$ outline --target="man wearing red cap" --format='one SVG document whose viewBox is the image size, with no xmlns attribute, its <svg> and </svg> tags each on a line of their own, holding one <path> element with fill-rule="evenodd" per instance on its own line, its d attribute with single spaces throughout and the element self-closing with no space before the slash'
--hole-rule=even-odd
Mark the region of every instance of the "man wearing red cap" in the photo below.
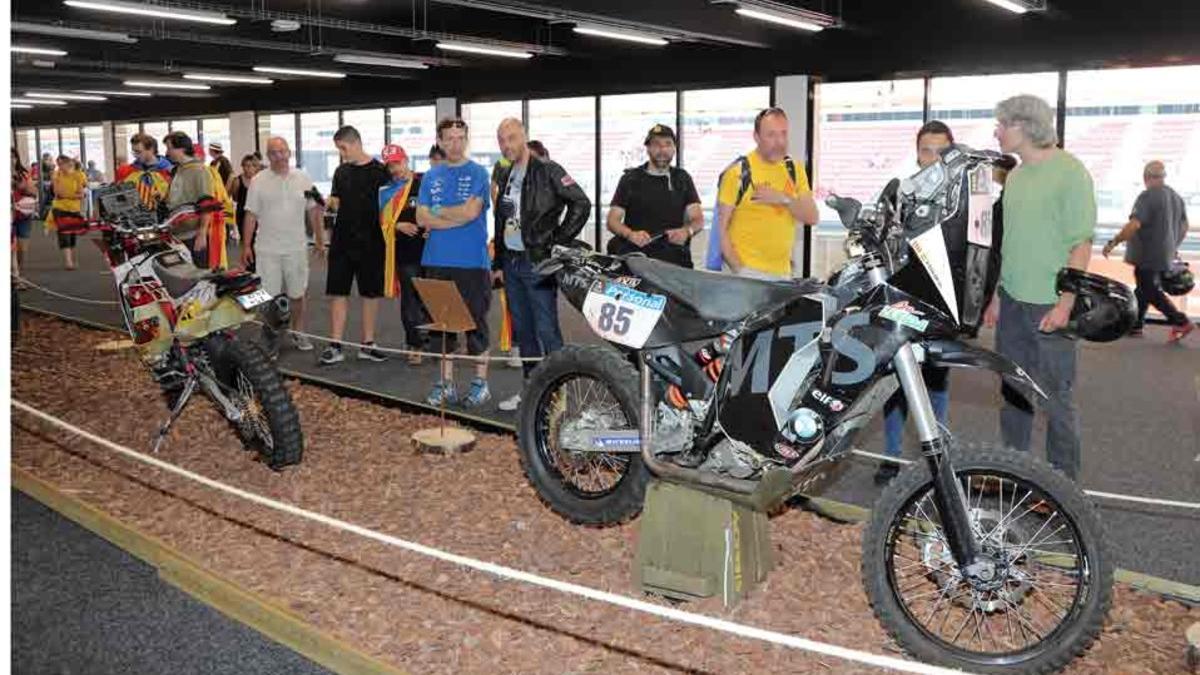
<svg viewBox="0 0 1200 675">
<path fill-rule="evenodd" d="M 420 276 L 425 234 L 415 222 L 421 175 L 411 171 L 407 154 L 400 145 L 390 144 L 384 147 L 381 154 L 391 178 L 390 182 L 379 189 L 380 224 L 385 242 L 384 292 L 386 297 L 400 297 L 401 311 L 408 349 L 420 351 L 426 350 L 426 336 L 418 327 L 428 322 L 422 303 L 416 293 L 413 279 Z M 412 365 L 420 365 L 420 355 L 411 355 L 407 361 Z"/>
</svg>

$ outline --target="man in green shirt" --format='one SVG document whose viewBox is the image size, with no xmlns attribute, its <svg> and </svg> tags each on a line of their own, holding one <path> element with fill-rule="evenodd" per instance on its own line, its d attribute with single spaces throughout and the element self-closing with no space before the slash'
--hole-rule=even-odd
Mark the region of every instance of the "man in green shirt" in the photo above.
<svg viewBox="0 0 1200 675">
<path fill-rule="evenodd" d="M 1096 211 L 1092 178 L 1079 160 L 1056 146 L 1055 112 L 1044 100 L 1024 94 L 1003 101 L 996 106 L 996 136 L 1004 153 L 1016 153 L 1022 162 L 1008 177 L 1003 197 L 1004 229 L 1000 283 L 986 313 L 985 322 L 997 326 L 996 349 L 1033 375 L 1048 394 L 1047 456 L 1051 464 L 1074 479 L 1080 468 L 1080 447 L 1077 411 L 1072 399 L 1076 372 L 1076 346 L 1073 339 L 1059 332 L 1068 325 L 1075 298 L 1073 293 L 1056 294 L 1055 277 L 1063 266 L 1085 271 L 1090 261 Z M 1000 420 L 1003 443 L 1020 450 L 1029 450 L 1034 412 L 1029 402 L 1017 391 L 1006 386 Z"/>
</svg>

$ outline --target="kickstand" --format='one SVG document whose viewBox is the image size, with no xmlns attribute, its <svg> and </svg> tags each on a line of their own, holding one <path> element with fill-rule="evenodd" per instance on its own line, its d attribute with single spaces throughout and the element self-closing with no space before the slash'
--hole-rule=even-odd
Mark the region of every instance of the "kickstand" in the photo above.
<svg viewBox="0 0 1200 675">
<path fill-rule="evenodd" d="M 167 421 L 161 426 L 153 447 L 153 453 L 157 454 L 171 427 L 181 414 L 183 409 L 197 387 L 198 380 L 194 375 L 185 381 L 184 386 L 175 404 Z"/>
</svg>

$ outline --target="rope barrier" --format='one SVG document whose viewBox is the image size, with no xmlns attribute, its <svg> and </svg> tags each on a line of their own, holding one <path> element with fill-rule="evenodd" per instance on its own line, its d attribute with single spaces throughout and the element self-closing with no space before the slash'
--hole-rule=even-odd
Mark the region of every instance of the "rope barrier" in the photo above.
<svg viewBox="0 0 1200 675">
<path fill-rule="evenodd" d="M 122 456 L 198 483 L 210 488 L 268 508 L 424 556 L 502 578 L 577 596 L 665 619 L 698 626 L 741 637 L 878 667 L 925 675 L 948 675 L 962 672 L 839 646 L 681 610 L 585 586 L 538 575 L 505 566 L 452 553 L 378 532 L 365 527 L 231 486 L 164 461 L 141 453 L 94 434 L 13 398 L 13 407 Z"/>
<path fill-rule="evenodd" d="M 1144 497 L 1097 491 L 1083 489 L 1084 494 L 1093 497 L 1118 501 L 1124 501 L 1159 506 L 1165 506 L 1196 510 L 1200 510 L 1200 503 Z M 850 452 L 855 455 L 892 463 L 907 465 L 915 463 L 910 460 L 854 449 Z"/>
<path fill-rule="evenodd" d="M 1200 503 L 1180 501 L 1089 490 L 1084 489 L 1084 493 L 1089 496 L 1108 500 L 1196 510 L 1200 510 Z M 390 348 L 342 340 L 336 341 L 327 336 L 297 331 L 290 332 L 327 343 L 338 343 L 345 346 L 361 349 L 374 349 L 383 353 L 402 355 L 415 355 L 437 359 L 441 359 L 441 354 L 428 352 Z M 21 277 L 17 277 L 37 289 L 60 298 L 94 304 L 117 305 L 115 301 L 101 301 L 84 299 L 58 293 L 37 285 Z M 882 461 L 905 465 L 913 463 L 909 460 L 853 449 L 852 454 Z M 469 361 L 505 361 L 516 360 L 509 357 L 487 356 L 476 356 L 457 354 L 447 354 L 446 359 Z M 520 357 L 520 361 L 525 362 L 541 361 L 541 357 Z M 258 320 L 253 322 L 262 325 Z"/>
</svg>

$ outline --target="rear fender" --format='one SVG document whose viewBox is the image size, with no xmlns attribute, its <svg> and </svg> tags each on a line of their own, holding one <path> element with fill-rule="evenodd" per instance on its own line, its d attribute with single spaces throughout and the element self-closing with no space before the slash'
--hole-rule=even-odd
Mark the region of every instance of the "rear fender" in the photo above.
<svg viewBox="0 0 1200 675">
<path fill-rule="evenodd" d="M 1043 399 L 1047 398 L 1045 391 L 1026 371 L 1005 356 L 988 350 L 971 346 L 956 340 L 928 340 L 920 343 L 925 351 L 927 364 L 942 367 L 984 369 L 994 371 L 1005 381 L 1024 392 L 1030 392 Z"/>
</svg>

